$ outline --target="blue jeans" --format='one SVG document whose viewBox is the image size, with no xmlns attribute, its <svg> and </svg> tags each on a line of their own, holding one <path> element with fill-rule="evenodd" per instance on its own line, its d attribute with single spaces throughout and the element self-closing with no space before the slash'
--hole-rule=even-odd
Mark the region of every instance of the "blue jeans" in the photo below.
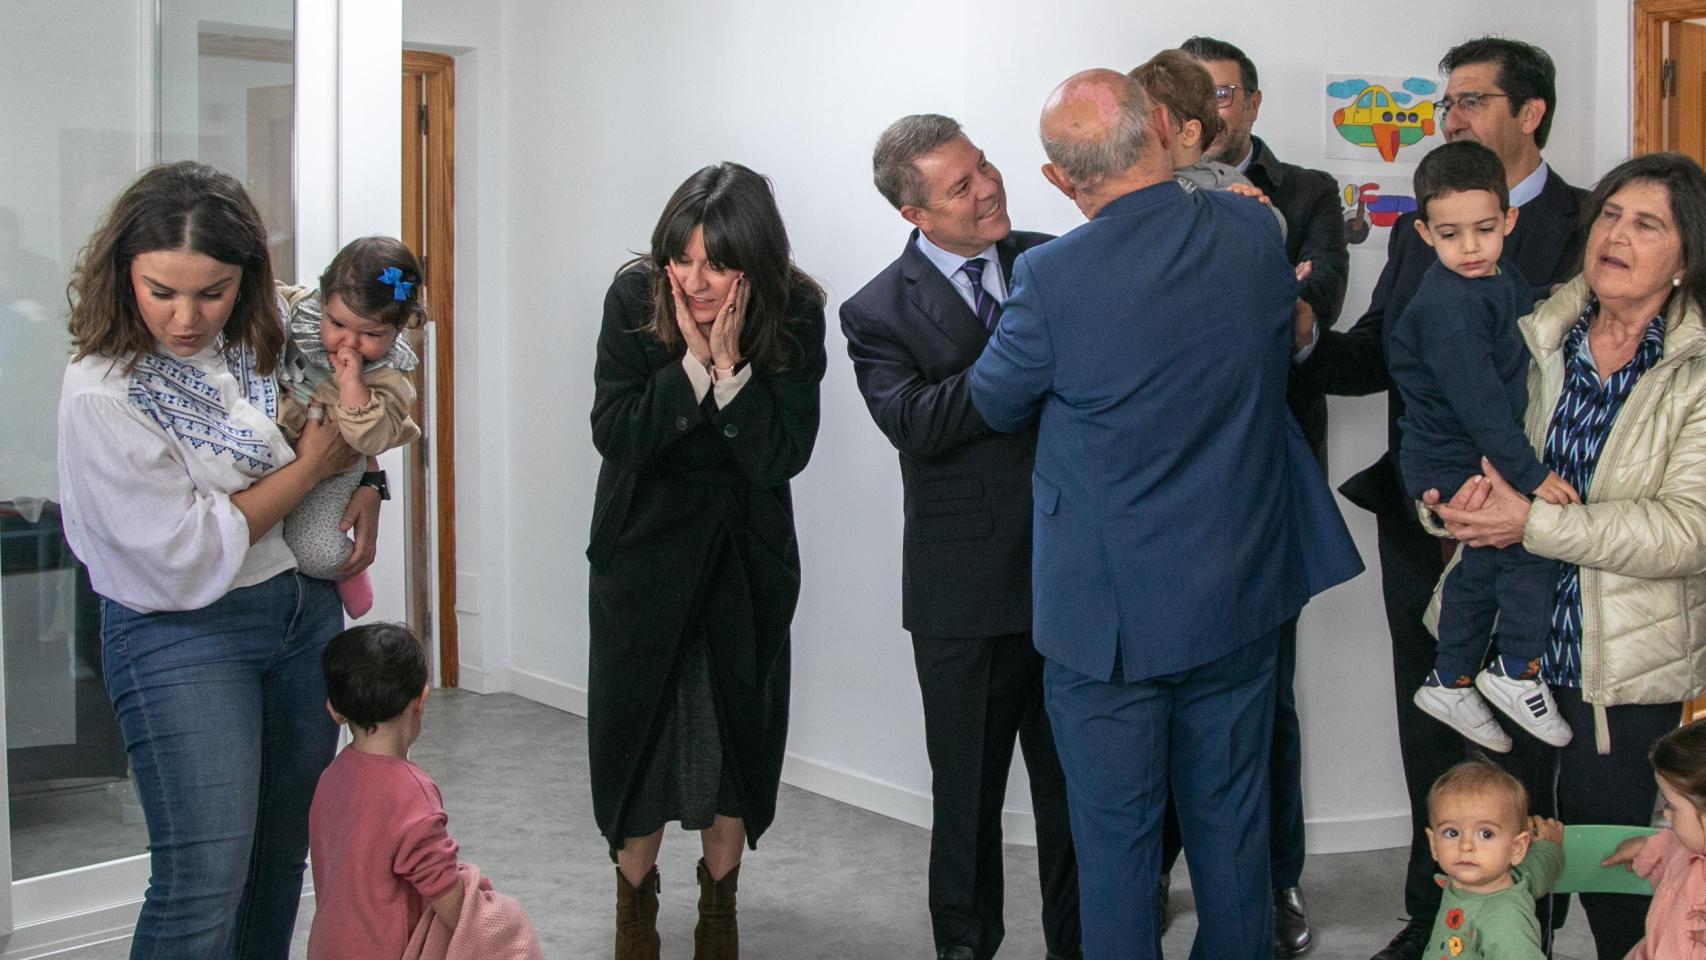
<svg viewBox="0 0 1706 960">
<path fill-rule="evenodd" d="M 288 957 L 308 846 L 308 811 L 319 775 L 333 757 L 338 729 L 328 716 L 320 656 L 327 641 L 342 628 L 342 611 L 333 585 L 288 571 L 254 586 L 237 589 L 200 610 L 143 614 L 106 599 L 102 606 L 103 663 L 107 688 L 116 712 L 148 825 L 152 875 L 132 942 L 131 960 L 215 960 Z"/>
</svg>

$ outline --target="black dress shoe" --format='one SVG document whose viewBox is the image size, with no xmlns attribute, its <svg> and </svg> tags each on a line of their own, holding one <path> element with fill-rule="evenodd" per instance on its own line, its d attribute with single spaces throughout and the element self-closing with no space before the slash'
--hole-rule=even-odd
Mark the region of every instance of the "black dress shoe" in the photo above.
<svg viewBox="0 0 1706 960">
<path fill-rule="evenodd" d="M 1433 924 L 1431 920 L 1424 921 L 1413 919 L 1403 928 L 1397 934 L 1387 946 L 1373 956 L 1370 960 L 1420 960 L 1431 934 Z"/>
<path fill-rule="evenodd" d="M 1275 913 L 1275 953 L 1277 957 L 1288 958 L 1301 956 L 1309 951 L 1314 944 L 1308 921 L 1305 903 L 1297 886 L 1273 891 Z"/>
<path fill-rule="evenodd" d="M 939 954 L 939 960 L 974 960 L 974 954 L 972 948 L 965 946 L 954 946 L 943 949 Z"/>
</svg>

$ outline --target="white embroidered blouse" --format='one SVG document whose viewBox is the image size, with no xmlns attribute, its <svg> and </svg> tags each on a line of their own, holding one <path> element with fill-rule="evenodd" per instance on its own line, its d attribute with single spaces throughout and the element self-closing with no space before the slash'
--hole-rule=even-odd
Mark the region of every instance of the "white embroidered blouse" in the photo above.
<svg viewBox="0 0 1706 960">
<path fill-rule="evenodd" d="M 269 472 L 294 460 L 295 454 L 276 425 L 278 390 L 276 378 L 255 373 L 253 355 L 245 349 L 228 361 L 222 341 L 186 359 L 158 351 L 145 355 L 131 374 L 108 358 L 90 357 L 70 364 L 64 377 L 58 417 L 58 461 L 66 539 L 88 567 L 95 592 L 140 612 L 191 610 L 205 607 L 234 589 L 259 583 L 297 565 L 278 525 L 250 546 L 247 520 L 229 498 Z"/>
</svg>

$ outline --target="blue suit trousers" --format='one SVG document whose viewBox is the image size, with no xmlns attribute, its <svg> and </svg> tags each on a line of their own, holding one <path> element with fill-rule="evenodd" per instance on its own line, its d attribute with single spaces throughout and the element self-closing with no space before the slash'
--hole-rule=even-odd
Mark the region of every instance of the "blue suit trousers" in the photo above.
<svg viewBox="0 0 1706 960">
<path fill-rule="evenodd" d="M 1170 785 L 1175 799 L 1200 924 L 1191 960 L 1270 960 L 1274 948 L 1269 859 L 1269 760 L 1273 729 L 1278 629 L 1214 661 L 1172 674 L 1127 683 L 1117 665 L 1112 681 L 1096 680 L 1049 660 L 1044 668 L 1046 703 L 1067 782 L 1071 824 L 1078 861 L 1084 960 L 1153 960 L 1160 957 L 1156 891 L 1159 876 L 1162 820 Z"/>
</svg>

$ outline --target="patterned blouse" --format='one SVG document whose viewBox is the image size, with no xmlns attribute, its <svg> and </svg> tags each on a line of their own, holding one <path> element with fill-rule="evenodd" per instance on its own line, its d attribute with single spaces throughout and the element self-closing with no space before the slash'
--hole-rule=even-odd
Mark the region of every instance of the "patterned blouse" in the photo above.
<svg viewBox="0 0 1706 960">
<path fill-rule="evenodd" d="M 66 367 L 59 410 L 58 458 L 66 537 L 88 569 L 96 593 L 140 612 L 192 610 L 207 606 L 235 588 L 253 585 L 297 565 L 277 523 L 251 546 L 247 519 L 229 498 L 296 457 L 275 422 L 279 388 L 275 377 L 259 375 L 250 350 L 227 354 L 218 342 L 192 356 L 180 357 L 158 350 L 141 357 L 133 372 L 107 358 L 89 356 Z"/>
<path fill-rule="evenodd" d="M 1663 355 L 1664 317 L 1656 316 L 1650 323 L 1631 360 L 1602 383 L 1588 344 L 1588 329 L 1598 310 L 1597 298 L 1591 300 L 1564 340 L 1565 383 L 1548 427 L 1543 455 L 1544 464 L 1579 492 L 1584 503 L 1591 502 L 1591 481 L 1606 439 L 1619 410 L 1637 382 Z M 1581 686 L 1581 599 L 1579 566 L 1560 563 L 1552 622 L 1552 636 L 1542 667 L 1546 680 L 1561 687 Z"/>
</svg>

